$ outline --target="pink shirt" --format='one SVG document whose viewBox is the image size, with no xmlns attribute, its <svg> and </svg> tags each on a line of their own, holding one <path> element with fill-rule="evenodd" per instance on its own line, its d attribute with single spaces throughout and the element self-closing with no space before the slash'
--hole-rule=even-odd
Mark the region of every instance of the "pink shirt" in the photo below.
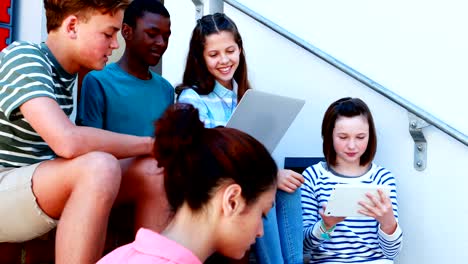
<svg viewBox="0 0 468 264">
<path fill-rule="evenodd" d="M 200 260 L 189 250 L 175 242 L 159 234 L 147 229 L 141 228 L 138 231 L 134 242 L 118 248 L 102 258 L 97 264 L 121 264 L 125 263 L 130 264 L 165 264 L 169 263 L 176 264 L 202 264 Z"/>
</svg>

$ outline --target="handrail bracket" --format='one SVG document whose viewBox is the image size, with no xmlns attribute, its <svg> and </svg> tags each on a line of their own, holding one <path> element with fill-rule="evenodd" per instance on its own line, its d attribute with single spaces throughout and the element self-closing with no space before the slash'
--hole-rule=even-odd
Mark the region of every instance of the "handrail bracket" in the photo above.
<svg viewBox="0 0 468 264">
<path fill-rule="evenodd" d="M 192 1 L 195 6 L 195 12 L 196 10 L 195 19 L 199 20 L 198 19 L 202 18 L 204 9 L 204 4 L 202 0 L 192 0 Z"/>
<path fill-rule="evenodd" d="M 419 171 L 425 170 L 427 163 L 427 142 L 424 136 L 422 129 L 430 125 L 426 121 L 413 114 L 408 111 L 409 121 L 409 130 L 410 134 L 414 141 L 414 168 Z"/>
</svg>

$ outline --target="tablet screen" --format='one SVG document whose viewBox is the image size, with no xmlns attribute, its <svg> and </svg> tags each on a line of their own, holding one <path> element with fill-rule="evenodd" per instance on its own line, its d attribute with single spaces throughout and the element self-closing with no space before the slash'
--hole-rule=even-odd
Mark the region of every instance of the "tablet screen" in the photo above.
<svg viewBox="0 0 468 264">
<path fill-rule="evenodd" d="M 363 208 L 359 204 L 358 205 L 359 201 L 366 201 L 370 203 L 372 202 L 367 198 L 366 193 L 370 193 L 378 197 L 377 189 L 382 189 L 387 196 L 390 196 L 391 190 L 390 186 L 369 184 L 338 184 L 334 186 L 334 187 L 327 204 L 326 209 L 324 214 L 327 216 L 332 216 L 347 217 L 352 216 L 357 217 L 361 217 L 365 216 L 357 212 Z"/>
</svg>

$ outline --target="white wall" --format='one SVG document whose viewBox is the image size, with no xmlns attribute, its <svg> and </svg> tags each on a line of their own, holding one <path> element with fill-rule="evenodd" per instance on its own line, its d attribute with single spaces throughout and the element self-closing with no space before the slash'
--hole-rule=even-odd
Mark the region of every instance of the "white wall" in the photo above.
<svg viewBox="0 0 468 264">
<path fill-rule="evenodd" d="M 195 6 L 193 5 L 191 0 L 185 0 L 169 1 L 165 0 L 165 5 L 171 16 L 171 36 L 169 40 L 169 45 L 163 57 L 163 76 L 171 82 L 175 86 L 181 82 L 190 40 L 192 30 L 195 25 Z"/>
<path fill-rule="evenodd" d="M 281 167 L 285 156 L 323 156 L 321 148 L 320 127 L 324 111 L 332 101 L 345 96 L 359 97 L 365 100 L 373 112 L 378 132 L 378 152 L 375 161 L 393 171 L 399 184 L 400 222 L 404 231 L 404 248 L 396 262 L 402 264 L 424 263 L 435 264 L 444 263 L 463 264 L 468 258 L 468 231 L 460 220 L 468 218 L 468 197 L 465 190 L 468 183 L 468 174 L 463 166 L 468 160 L 468 148 L 433 127 L 424 128 L 424 133 L 428 143 L 428 162 L 426 171 L 418 172 L 413 167 L 413 142 L 408 131 L 408 116 L 405 110 L 331 66 L 262 26 L 226 4 L 224 10 L 237 24 L 243 37 L 251 81 L 255 89 L 307 99 L 306 105 L 274 152 L 274 156 Z M 466 99 L 466 82 L 460 72 L 467 68 L 460 64 L 467 59 L 468 50 L 460 44 L 465 42 L 461 24 L 450 25 L 460 12 L 446 13 L 452 10 L 462 10 L 465 4 L 458 2 L 457 8 L 449 5 L 440 7 L 431 2 L 413 1 L 409 3 L 401 1 L 384 2 L 366 1 L 314 1 L 244 0 L 242 2 L 309 41 L 342 61 L 468 134 L 466 118 L 467 110 L 461 106 Z M 187 12 L 192 1 L 165 1 L 172 16 L 174 34 L 171 38 L 171 52 L 165 53 L 163 75 L 175 85 L 180 82 L 190 34 L 194 24 L 193 15 Z"/>
<path fill-rule="evenodd" d="M 247 6 L 338 59 L 400 95 L 406 98 L 468 135 L 468 125 L 467 118 L 459 118 L 468 114 L 468 108 L 464 107 L 468 93 L 468 78 L 466 78 L 466 61 L 468 61 L 468 38 L 466 33 L 468 2 L 461 0 L 434 1 L 430 0 L 416 0 L 408 1 L 402 0 L 386 1 L 364 0 L 343 1 L 283 0 L 240 0 L 239 2 Z"/>
<path fill-rule="evenodd" d="M 46 35 L 45 14 L 42 0 L 15 0 L 14 27 L 14 36 L 15 40 L 23 40 L 38 43 L 46 39 Z"/>
</svg>

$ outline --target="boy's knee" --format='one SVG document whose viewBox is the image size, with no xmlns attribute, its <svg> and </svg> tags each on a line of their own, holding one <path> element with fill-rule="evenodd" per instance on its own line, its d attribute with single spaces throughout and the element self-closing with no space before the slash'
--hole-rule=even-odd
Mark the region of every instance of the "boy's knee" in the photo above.
<svg viewBox="0 0 468 264">
<path fill-rule="evenodd" d="M 86 155 L 86 163 L 87 163 L 90 170 L 98 171 L 105 174 L 120 174 L 121 172 L 119 161 L 112 155 L 104 152 L 91 152 L 87 154 Z"/>
<path fill-rule="evenodd" d="M 83 176 L 83 180 L 85 180 L 87 185 L 91 188 L 99 190 L 101 192 L 109 192 L 115 195 L 117 194 L 120 186 L 121 178 L 121 169 L 119 161 L 112 155 L 102 152 L 91 152 L 86 154 L 84 166 L 86 167 L 85 172 Z"/>
</svg>

